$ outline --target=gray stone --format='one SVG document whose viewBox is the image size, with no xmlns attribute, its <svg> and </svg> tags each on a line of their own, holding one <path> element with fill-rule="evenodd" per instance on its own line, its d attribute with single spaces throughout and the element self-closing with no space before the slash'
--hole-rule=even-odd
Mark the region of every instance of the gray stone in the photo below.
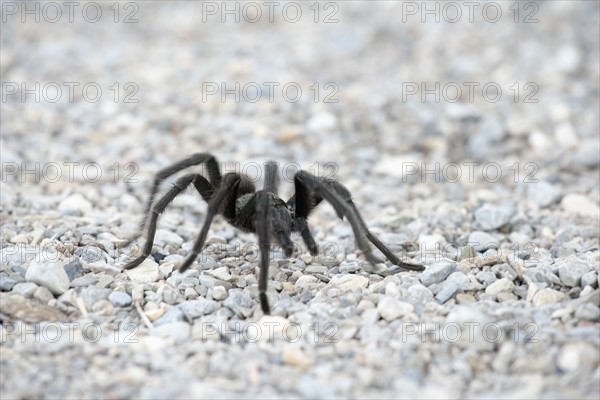
<svg viewBox="0 0 600 400">
<path fill-rule="evenodd" d="M 556 363 L 561 370 L 569 372 L 586 371 L 596 368 L 598 364 L 599 354 L 598 347 L 592 344 L 581 341 L 575 341 L 564 344 L 558 356 Z"/>
<path fill-rule="evenodd" d="M 70 215 L 79 216 L 89 213 L 93 207 L 91 202 L 89 201 L 79 193 L 74 193 L 61 201 L 58 206 L 58 210 L 62 213 L 66 215 Z"/>
<path fill-rule="evenodd" d="M 484 252 L 490 248 L 497 249 L 500 247 L 499 241 L 493 236 L 485 232 L 479 231 L 473 231 L 469 236 L 468 243 L 472 245 L 475 250 L 479 252 Z"/>
<path fill-rule="evenodd" d="M 444 281 L 450 274 L 456 270 L 456 263 L 448 261 L 443 261 L 436 263 L 429 266 L 421 273 L 420 278 L 421 282 L 426 286 L 430 286 L 430 285 Z"/>
<path fill-rule="evenodd" d="M 475 211 L 475 219 L 480 228 L 486 231 L 494 230 L 506 225 L 509 221 L 513 213 L 513 207 L 509 205 L 500 206 L 490 205 L 486 204 Z"/>
<path fill-rule="evenodd" d="M 575 317 L 579 319 L 583 319 L 593 321 L 598 321 L 600 317 L 600 309 L 598 306 L 591 303 L 585 303 L 580 305 L 577 309 L 575 313 Z"/>
<path fill-rule="evenodd" d="M 334 275 L 329 282 L 328 287 L 337 287 L 343 291 L 353 291 L 363 289 L 367 287 L 369 283 L 369 279 L 367 277 L 360 275 Z M 300 281 L 300 279 L 297 280 Z"/>
<path fill-rule="evenodd" d="M 40 262 L 33 260 L 27 269 L 26 276 L 25 276 L 28 281 L 36 283 L 41 286 L 47 287 L 50 291 L 56 295 L 62 294 L 68 290 L 70 285 L 70 281 L 68 276 L 63 267 L 63 264 L 59 262 L 52 262 L 41 260 Z"/>
<path fill-rule="evenodd" d="M 187 322 L 179 321 L 172 321 L 168 323 L 162 323 L 156 324 L 157 320 L 155 323 L 155 328 L 151 332 L 152 336 L 157 336 L 165 338 L 170 338 L 176 344 L 182 343 L 186 342 L 189 338 L 191 333 L 191 326 Z M 154 391 L 150 397 L 156 396 L 156 391 Z M 158 397 L 172 397 L 168 395 L 162 396 L 159 395 Z M 163 318 L 161 317 L 159 320 Z"/>
<path fill-rule="evenodd" d="M 568 260 L 561 264 L 559 268 L 559 273 L 560 281 L 566 286 L 572 287 L 579 286 L 583 275 L 589 272 L 589 266 L 583 262 L 577 261 L 572 261 Z"/>
<path fill-rule="evenodd" d="M 562 208 L 568 213 L 572 215 L 576 215 L 584 217 L 595 218 L 597 219 L 600 218 L 600 208 L 598 204 L 590 199 L 586 196 L 579 194 L 570 193 L 562 199 L 561 204 Z"/>
<path fill-rule="evenodd" d="M 64 266 L 65 271 L 71 282 L 76 279 L 84 275 L 85 273 L 83 269 L 83 267 L 79 259 L 75 259 L 75 260 L 71 262 Z"/>
<path fill-rule="evenodd" d="M 163 247 L 169 244 L 173 244 L 174 245 L 179 246 L 183 243 L 183 239 L 177 234 L 169 230 L 161 229 L 157 229 L 155 237 L 155 245 L 159 247 Z"/>
<path fill-rule="evenodd" d="M 94 304 L 99 301 L 108 299 L 108 298 L 112 291 L 110 289 L 91 286 L 89 287 L 82 288 L 79 294 L 83 300 L 88 310 L 91 310 Z"/>
<path fill-rule="evenodd" d="M 387 321 L 391 321 L 398 318 L 405 316 L 410 313 L 414 312 L 414 306 L 409 303 L 400 301 L 393 298 L 389 296 L 383 295 L 380 299 L 377 306 L 377 310 L 380 316 Z"/>
<path fill-rule="evenodd" d="M 231 273 L 230 275 L 229 268 L 227 267 L 222 267 L 207 271 L 207 275 L 208 274 L 217 279 L 224 281 L 228 281 L 233 278 L 232 277 Z"/>
<path fill-rule="evenodd" d="M 538 291 L 533 297 L 532 303 L 536 307 L 540 307 L 555 304 L 562 301 L 567 298 L 565 294 L 556 290 L 550 288 L 546 288 Z"/>
<path fill-rule="evenodd" d="M 347 262 L 345 261 L 340 264 L 339 268 L 339 272 L 342 274 L 346 274 L 353 273 L 360 270 L 360 265 L 359 263 L 355 261 L 351 261 Z"/>
<path fill-rule="evenodd" d="M 215 300 L 223 300 L 227 297 L 228 293 L 226 288 L 222 286 L 217 286 L 212 289 L 212 295 Z"/>
<path fill-rule="evenodd" d="M 589 286 L 594 287 L 594 288 L 598 286 L 598 281 L 597 274 L 595 271 L 591 271 L 586 273 L 581 276 L 581 285 L 582 287 Z"/>
<path fill-rule="evenodd" d="M 507 278 L 503 278 L 494 282 L 487 286 L 485 292 L 489 294 L 497 295 L 501 292 L 511 292 L 515 286 L 511 280 Z"/>
<path fill-rule="evenodd" d="M 449 299 L 453 297 L 458 293 L 460 292 L 460 289 L 458 284 L 454 282 L 452 282 L 445 285 L 444 285 L 440 291 L 435 296 L 436 300 L 442 304 L 449 300 Z"/>
<path fill-rule="evenodd" d="M 54 295 L 52 293 L 48 288 L 41 286 L 34 291 L 33 298 L 38 300 L 46 304 L 51 300 L 54 299 Z"/>
<path fill-rule="evenodd" d="M 496 276 L 493 272 L 489 271 L 481 271 L 476 274 L 476 278 L 486 286 L 490 285 L 491 284 L 497 280 Z"/>
<path fill-rule="evenodd" d="M 153 322 L 154 327 L 155 326 L 168 325 L 176 322 L 184 320 L 184 314 L 180 308 L 176 306 L 173 306 L 159 318 Z"/>
<path fill-rule="evenodd" d="M 14 286 L 17 282 L 17 281 L 7 275 L 1 274 L 0 277 L 0 290 L 3 291 L 10 291 Z"/>
<path fill-rule="evenodd" d="M 527 192 L 529 200 L 541 207 L 547 207 L 556 202 L 560 198 L 562 191 L 560 188 L 549 183 L 544 181 L 539 181 L 541 182 L 529 183 L 527 186 L 528 191 Z"/>
<path fill-rule="evenodd" d="M 498 276 L 502 277 L 503 278 L 507 278 L 513 281 L 518 277 L 517 273 L 510 265 L 506 263 L 501 263 L 503 264 L 497 264 L 491 267 L 491 271 Z"/>
<path fill-rule="evenodd" d="M 443 286 L 444 285 L 448 283 L 453 283 L 457 284 L 458 288 L 463 291 L 471 289 L 471 282 L 467 275 L 462 272 L 458 271 L 453 273 L 443 282 Z"/>
<path fill-rule="evenodd" d="M 219 308 L 219 304 L 213 300 L 201 299 L 191 300 L 183 302 L 178 305 L 179 308 L 183 313 L 189 321 L 191 321 L 204 315 L 212 313 Z"/>
<path fill-rule="evenodd" d="M 16 284 L 15 284 L 12 290 L 13 292 L 18 293 L 27 298 L 31 298 L 38 287 L 39 286 L 34 283 L 30 282 L 20 282 Z"/>
<path fill-rule="evenodd" d="M 125 272 L 130 279 L 135 282 L 144 283 L 150 283 L 158 281 L 160 277 L 158 268 L 158 264 L 151 258 L 147 258 L 138 266 L 132 269 L 126 270 Z"/>
<path fill-rule="evenodd" d="M 327 274 L 328 272 L 328 267 L 320 265 L 310 265 L 305 268 L 305 272 L 307 273 L 314 274 Z"/>
<path fill-rule="evenodd" d="M 128 293 L 121 291 L 113 291 L 108 297 L 108 299 L 114 306 L 119 307 L 126 307 L 132 304 L 132 298 Z"/>
<path fill-rule="evenodd" d="M 414 305 L 424 304 L 428 302 L 433 300 L 433 293 L 426 287 L 420 284 L 416 283 L 408 288 L 407 293 L 406 299 L 410 301 Z"/>
</svg>

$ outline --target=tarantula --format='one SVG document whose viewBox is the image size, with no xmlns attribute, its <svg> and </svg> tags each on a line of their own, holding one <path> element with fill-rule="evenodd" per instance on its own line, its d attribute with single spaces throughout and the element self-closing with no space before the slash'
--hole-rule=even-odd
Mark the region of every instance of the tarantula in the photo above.
<svg viewBox="0 0 600 400">
<path fill-rule="evenodd" d="M 142 263 L 151 253 L 157 226 L 157 218 L 175 198 L 192 183 L 201 196 L 208 204 L 206 219 L 190 253 L 180 266 L 179 271 L 182 272 L 189 268 L 203 248 L 214 214 L 221 214 L 233 227 L 257 234 L 261 256 L 260 260 L 259 295 L 262 310 L 266 315 L 271 312 L 266 294 L 268 275 L 270 242 L 273 239 L 279 243 L 286 257 L 291 257 L 294 247 L 290 236 L 291 232 L 299 232 L 311 255 L 316 256 L 318 252 L 318 247 L 307 225 L 307 217 L 324 198 L 333 206 L 339 218 L 346 217 L 352 226 L 358 247 L 370 263 L 374 264 L 382 262 L 373 255 L 367 239 L 372 243 L 394 264 L 404 269 L 419 271 L 424 270 L 424 266 L 404 263 L 397 257 L 375 236 L 369 231 L 353 202 L 349 190 L 334 179 L 320 178 L 301 170 L 294 175 L 295 194 L 286 202 L 277 196 L 278 183 L 277 164 L 271 160 L 265 164 L 265 176 L 263 190 L 255 191 L 255 186 L 247 176 L 236 173 L 228 173 L 222 176 L 216 158 L 208 153 L 198 153 L 180 161 L 169 167 L 163 169 L 155 176 L 142 225 L 142 230 L 147 229 L 147 239 L 141 255 L 126 265 L 124 269 L 131 269 Z M 163 180 L 179 171 L 201 164 L 206 164 L 209 179 L 198 173 L 185 175 L 179 178 L 171 189 L 154 203 L 154 198 Z"/>
</svg>

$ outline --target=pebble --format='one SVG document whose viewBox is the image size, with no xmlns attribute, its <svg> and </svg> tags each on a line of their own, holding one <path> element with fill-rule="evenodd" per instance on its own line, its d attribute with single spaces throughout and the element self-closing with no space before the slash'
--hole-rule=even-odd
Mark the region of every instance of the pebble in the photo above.
<svg viewBox="0 0 600 400">
<path fill-rule="evenodd" d="M 180 246 L 183 242 L 183 238 L 173 232 L 169 230 L 161 229 L 157 229 L 154 242 L 157 247 L 163 247 L 169 244 L 174 244 L 172 245 Z"/>
<path fill-rule="evenodd" d="M 600 216 L 600 206 L 585 196 L 580 194 L 568 194 L 562 199 L 561 204 L 562 208 L 569 214 L 598 219 Z"/>
<path fill-rule="evenodd" d="M 593 287 L 597 287 L 598 286 L 598 282 L 597 273 L 594 271 L 589 271 L 581 276 L 581 286 L 584 287 L 589 286 Z"/>
<path fill-rule="evenodd" d="M 153 324 L 156 327 L 163 325 L 167 325 L 171 326 L 174 322 L 183 321 L 184 319 L 184 314 L 179 306 L 170 307 L 165 313 L 163 310 L 159 310 L 160 314 L 157 318 L 151 313 L 152 309 L 146 312 L 149 318 L 154 321 Z"/>
<path fill-rule="evenodd" d="M 534 307 L 540 307 L 555 304 L 562 301 L 567 298 L 565 294 L 556 290 L 548 288 L 538 290 L 533 297 L 532 304 L 533 302 Z"/>
<path fill-rule="evenodd" d="M 447 261 L 442 261 L 437 263 L 430 265 L 420 274 L 420 279 L 423 284 L 427 286 L 444 281 L 450 274 L 456 270 L 456 263 Z"/>
<path fill-rule="evenodd" d="M 599 357 L 598 347 L 586 342 L 576 341 L 577 342 L 566 343 L 562 348 L 557 359 L 557 366 L 562 370 L 568 372 L 573 372 L 581 370 L 589 370 L 597 367 Z"/>
<path fill-rule="evenodd" d="M 420 284 L 414 284 L 408 288 L 406 297 L 412 304 L 417 305 L 421 305 L 433 300 L 433 293 L 426 287 Z"/>
<path fill-rule="evenodd" d="M 3 291 L 9 291 L 14 287 L 17 282 L 16 280 L 11 278 L 6 275 L 0 274 L 0 290 Z"/>
<path fill-rule="evenodd" d="M 583 262 L 566 260 L 560 265 L 559 269 L 559 273 L 560 281 L 566 286 L 571 287 L 575 287 L 580 285 L 582 276 L 589 272 L 589 266 Z"/>
<path fill-rule="evenodd" d="M 282 354 L 282 358 L 283 362 L 292 366 L 302 369 L 307 369 L 313 365 L 313 361 L 307 354 L 296 347 L 297 346 L 286 345 L 283 350 Z"/>
<path fill-rule="evenodd" d="M 451 298 L 456 294 L 464 291 L 469 289 L 471 285 L 469 278 L 465 274 L 458 271 L 453 273 L 442 283 L 442 287 L 440 291 L 438 291 L 435 297 L 437 301 L 443 304 Z"/>
<path fill-rule="evenodd" d="M 497 295 L 501 292 L 505 291 L 509 292 L 513 290 L 515 286 L 511 280 L 507 278 L 502 278 L 490 284 L 486 287 L 485 292 L 489 294 Z"/>
<path fill-rule="evenodd" d="M 408 315 L 414 311 L 414 307 L 412 304 L 394 299 L 393 297 L 387 296 L 382 296 L 379 301 L 377 305 L 377 310 L 380 316 L 387 321 L 391 321 L 396 319 Z"/>
<path fill-rule="evenodd" d="M 507 224 L 509 221 L 513 213 L 513 209 L 511 205 L 500 206 L 490 205 L 486 204 L 475 211 L 474 217 L 479 227 L 485 231 L 495 230 Z"/>
<path fill-rule="evenodd" d="M 600 318 L 600 308 L 596 305 L 589 303 L 585 303 L 580 305 L 577 309 L 575 313 L 576 318 L 598 322 Z"/>
<path fill-rule="evenodd" d="M 189 338 L 191 334 L 191 326 L 186 322 L 180 321 L 176 321 L 168 323 L 162 323 L 156 324 L 158 320 L 154 323 L 155 327 L 152 331 L 152 335 L 161 337 L 166 338 L 170 338 L 176 344 L 180 344 L 186 342 Z"/>
<path fill-rule="evenodd" d="M 93 207 L 92 203 L 80 194 L 78 193 L 74 193 L 61 201 L 58 206 L 58 210 L 62 213 L 66 215 L 81 216 L 87 214 L 91 211 Z"/>
<path fill-rule="evenodd" d="M 39 286 L 41 287 L 37 287 L 33 295 L 33 298 L 38 300 L 44 303 L 47 303 L 55 298 L 51 291 L 47 288 L 43 286 Z"/>
<path fill-rule="evenodd" d="M 562 191 L 560 188 L 545 181 L 539 181 L 541 182 L 532 183 L 528 184 L 527 188 L 528 190 L 528 200 L 536 204 L 541 207 L 548 207 L 557 201 L 561 197 Z"/>
<path fill-rule="evenodd" d="M 334 275 L 329 282 L 328 287 L 337 287 L 343 291 L 354 291 L 362 289 L 367 287 L 369 283 L 369 278 L 359 275 Z"/>
<path fill-rule="evenodd" d="M 130 280 L 139 283 L 150 283 L 158 281 L 160 277 L 158 265 L 153 259 L 147 258 L 138 266 L 134 268 L 124 271 Z"/>
<path fill-rule="evenodd" d="M 500 246 L 498 239 L 491 235 L 485 232 L 479 231 L 474 231 L 469 235 L 468 242 L 477 251 L 482 253 L 489 249 L 498 249 Z"/>
<path fill-rule="evenodd" d="M 310 132 L 320 133 L 324 132 L 329 131 L 335 128 L 337 124 L 337 119 L 335 115 L 331 113 L 327 112 L 321 112 L 310 117 L 306 123 L 306 127 Z"/>
<path fill-rule="evenodd" d="M 329 270 L 328 267 L 319 265 L 310 265 L 305 268 L 305 272 L 307 273 L 314 274 L 327 274 Z"/>
<path fill-rule="evenodd" d="M 85 273 L 83 267 L 81 263 L 78 259 L 75 259 L 75 260 L 69 263 L 64 266 L 64 269 L 68 276 L 70 281 L 72 281 L 80 277 L 84 276 Z"/>
<path fill-rule="evenodd" d="M 47 287 L 50 291 L 56 295 L 61 295 L 69 289 L 70 285 L 70 281 L 68 276 L 63 267 L 65 265 L 59 262 L 39 261 L 40 262 L 33 260 L 27 269 L 25 277 L 28 281 L 33 282 L 41 286 Z"/>
<path fill-rule="evenodd" d="M 108 299 L 108 298 L 111 293 L 110 289 L 91 286 L 92 287 L 88 287 L 82 288 L 79 294 L 88 310 L 92 309 L 95 303 L 99 302 L 99 301 Z"/>
<path fill-rule="evenodd" d="M 27 298 L 31 298 L 38 287 L 39 286 L 34 283 L 30 282 L 20 282 L 16 284 L 15 284 L 13 288 L 12 289 L 13 292 L 20 294 L 25 297 Z"/>
<path fill-rule="evenodd" d="M 204 315 L 212 313 L 219 308 L 219 304 L 212 300 L 202 299 L 198 299 L 196 300 L 190 300 L 180 303 L 178 307 L 179 307 L 189 321 L 191 321 Z"/>
<path fill-rule="evenodd" d="M 227 297 L 228 293 L 226 288 L 222 286 L 217 286 L 212 289 L 212 293 L 213 299 L 218 300 L 223 300 Z"/>
<path fill-rule="evenodd" d="M 109 295 L 108 300 L 116 307 L 126 307 L 131 305 L 132 303 L 132 298 L 128 293 L 120 291 L 114 291 Z"/>
<path fill-rule="evenodd" d="M 207 271 L 207 275 L 208 274 L 217 279 L 224 281 L 228 281 L 232 279 L 232 275 L 230 274 L 229 269 L 228 267 L 220 267 L 215 269 Z"/>
</svg>

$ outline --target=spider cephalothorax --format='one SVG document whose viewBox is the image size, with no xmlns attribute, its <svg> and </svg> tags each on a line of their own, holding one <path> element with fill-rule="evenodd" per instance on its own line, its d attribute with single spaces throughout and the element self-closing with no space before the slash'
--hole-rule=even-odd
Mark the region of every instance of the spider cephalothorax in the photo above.
<svg viewBox="0 0 600 400">
<path fill-rule="evenodd" d="M 370 263 L 374 264 L 382 262 L 372 254 L 369 241 L 375 245 L 392 263 L 404 269 L 420 271 L 424 269 L 422 265 L 408 264 L 403 262 L 369 231 L 353 202 L 349 190 L 334 179 L 320 178 L 304 171 L 297 172 L 294 177 L 295 194 L 286 202 L 277 196 L 278 181 L 277 166 L 276 162 L 266 162 L 265 167 L 264 189 L 257 191 L 249 178 L 239 173 L 227 173 L 222 177 L 215 157 L 207 153 L 197 153 L 160 171 L 155 177 L 142 226 L 143 230 L 147 229 L 147 241 L 140 256 L 126 265 L 124 269 L 131 269 L 142 263 L 151 253 L 157 226 L 157 218 L 173 200 L 192 183 L 208 205 L 207 216 L 200 233 L 194 244 L 191 252 L 181 265 L 178 271 L 183 272 L 192 264 L 203 248 L 214 214 L 221 214 L 232 225 L 246 232 L 252 232 L 257 235 L 261 254 L 260 264 L 259 295 L 262 309 L 265 314 L 270 314 L 270 309 L 266 293 L 268 274 L 270 244 L 273 239 L 280 244 L 287 258 L 291 256 L 294 246 L 290 236 L 292 232 L 299 232 L 311 255 L 317 255 L 318 247 L 307 225 L 307 217 L 324 198 L 333 206 L 339 218 L 346 217 L 352 226 L 358 246 Z M 208 173 L 208 178 L 196 173 L 182 176 L 175 182 L 173 187 L 154 203 L 154 198 L 162 181 L 168 177 L 186 168 L 205 163 Z"/>
</svg>

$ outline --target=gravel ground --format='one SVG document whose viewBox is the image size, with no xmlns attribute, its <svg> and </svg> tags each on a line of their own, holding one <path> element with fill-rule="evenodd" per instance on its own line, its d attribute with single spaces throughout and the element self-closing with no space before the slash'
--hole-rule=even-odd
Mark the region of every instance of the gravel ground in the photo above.
<svg viewBox="0 0 600 400">
<path fill-rule="evenodd" d="M 478 4 L 355 2 L 306 3 L 280 3 L 270 6 L 260 3 L 182 2 L 92 3 L 69 8 L 61 3 L 28 3 L 29 15 L 21 2 L 2 2 L 2 153 L 0 316 L 2 398 L 298 398 L 596 398 L 600 397 L 599 182 L 599 4 L 593 1 L 501 2 Z M 352 229 L 325 204 L 309 220 L 322 254 L 312 258 L 298 236 L 298 249 L 290 260 L 274 245 L 268 293 L 274 315 L 264 317 L 257 302 L 257 250 L 254 235 L 239 232 L 217 217 L 211 228 L 208 247 L 188 272 L 179 275 L 176 268 L 191 248 L 206 213 L 206 205 L 192 189 L 179 196 L 161 218 L 152 256 L 135 270 L 121 271 L 143 240 L 124 246 L 136 232 L 154 173 L 193 152 L 215 153 L 224 170 L 245 171 L 261 184 L 261 163 L 272 158 L 282 166 L 282 198 L 292 194 L 291 175 L 300 167 L 322 176 L 336 177 L 350 189 L 371 230 L 403 258 L 426 265 L 425 272 L 399 272 L 389 264 L 370 266 L 356 249 Z"/>
</svg>

